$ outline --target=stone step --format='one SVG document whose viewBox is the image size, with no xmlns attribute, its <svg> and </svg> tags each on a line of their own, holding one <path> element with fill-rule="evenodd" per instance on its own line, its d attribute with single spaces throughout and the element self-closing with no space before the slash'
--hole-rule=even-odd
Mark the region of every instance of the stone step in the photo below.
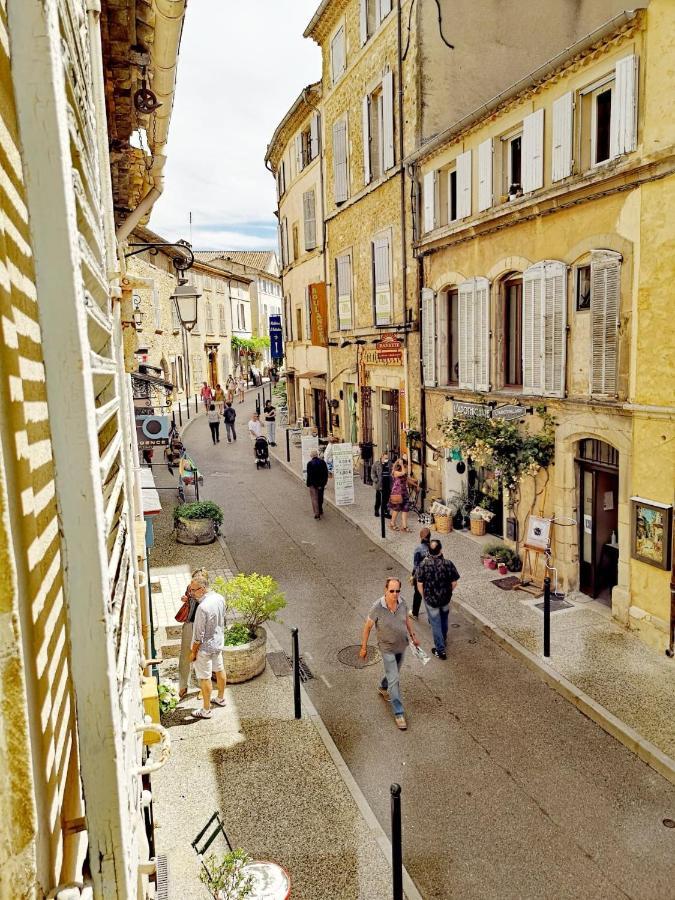
<svg viewBox="0 0 675 900">
<path fill-rule="evenodd" d="M 165 626 L 165 630 L 167 639 L 180 639 L 182 635 L 182 625 L 178 624 L 174 625 L 169 625 Z"/>
</svg>

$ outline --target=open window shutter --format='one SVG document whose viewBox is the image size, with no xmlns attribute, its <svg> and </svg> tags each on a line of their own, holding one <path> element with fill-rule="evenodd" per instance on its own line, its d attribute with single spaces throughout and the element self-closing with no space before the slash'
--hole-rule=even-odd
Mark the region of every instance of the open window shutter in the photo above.
<svg viewBox="0 0 675 900">
<path fill-rule="evenodd" d="M 567 291 L 567 268 L 563 262 L 551 261 L 545 263 L 544 278 L 544 306 L 543 310 L 544 354 L 543 393 L 550 396 L 564 397 L 565 391 L 566 329 Z"/>
<path fill-rule="evenodd" d="M 621 258 L 619 254 L 605 250 L 598 250 L 591 253 L 591 314 L 592 320 L 591 393 L 614 397 L 617 393 L 618 333 L 620 298 L 620 280 Z"/>
<path fill-rule="evenodd" d="M 491 138 L 478 145 L 478 211 L 484 211 L 492 206 L 493 198 L 493 143 Z"/>
<path fill-rule="evenodd" d="M 368 8 L 368 0 L 360 0 L 360 43 L 362 47 L 367 42 L 368 36 L 368 24 L 367 20 Z"/>
<path fill-rule="evenodd" d="M 346 122 L 344 119 L 335 122 L 333 126 L 333 157 L 334 179 L 334 198 L 336 203 L 340 203 L 347 200 L 347 153 Z"/>
<path fill-rule="evenodd" d="M 638 60 L 637 55 L 631 54 L 617 62 L 615 70 L 615 86 L 612 104 L 610 127 L 610 155 L 614 157 L 635 150 L 637 143 L 637 94 Z"/>
<path fill-rule="evenodd" d="M 393 167 L 395 163 L 394 140 L 394 103 L 393 72 L 389 70 L 383 74 L 382 86 L 383 106 L 383 131 L 384 135 L 383 144 L 383 160 L 384 170 L 387 171 Z"/>
<path fill-rule="evenodd" d="M 449 340 L 450 342 L 448 315 L 449 307 L 448 292 L 443 292 L 436 296 L 436 375 L 438 384 L 446 384 L 450 381 L 449 362 Z"/>
<path fill-rule="evenodd" d="M 552 181 L 557 182 L 571 175 L 572 171 L 573 117 L 573 92 L 567 92 L 554 102 L 552 108 L 552 115 L 553 119 L 552 126 Z"/>
<path fill-rule="evenodd" d="M 305 250 L 313 250 L 316 246 L 316 221 L 315 198 L 314 189 L 303 193 L 304 232 L 304 242 Z"/>
<path fill-rule="evenodd" d="M 480 277 L 475 279 L 475 286 L 473 303 L 474 307 L 474 352 L 475 389 L 482 391 L 489 391 L 490 387 L 489 373 L 490 333 L 490 314 L 489 303 L 490 287 L 489 282 L 486 278 Z"/>
<path fill-rule="evenodd" d="M 458 294 L 459 314 L 458 318 L 459 332 L 459 387 L 473 389 L 475 385 L 473 352 L 474 344 L 474 307 L 475 283 L 473 279 L 459 285 Z"/>
<path fill-rule="evenodd" d="M 432 289 L 425 287 L 421 290 L 422 310 L 422 347 L 424 382 L 425 386 L 433 388 L 436 384 L 435 332 L 435 294 Z"/>
<path fill-rule="evenodd" d="M 303 140 L 302 133 L 299 133 L 295 138 L 296 171 L 299 173 L 303 170 Z"/>
<path fill-rule="evenodd" d="M 370 95 L 364 95 L 362 103 L 362 134 L 363 154 L 364 176 L 364 182 L 366 185 L 370 183 L 372 177 L 371 168 L 370 150 L 371 146 L 370 123 Z"/>
<path fill-rule="evenodd" d="M 390 250 L 389 235 L 375 239 L 373 243 L 374 265 L 375 307 L 375 325 L 389 325 L 392 320 L 392 307 L 390 268 Z"/>
<path fill-rule="evenodd" d="M 286 261 L 287 266 L 290 262 L 289 248 L 288 229 L 288 223 L 287 219 L 284 219 L 282 225 L 283 249 L 284 253 L 284 257 Z"/>
<path fill-rule="evenodd" d="M 319 134 L 320 126 L 320 118 L 319 113 L 315 113 L 312 117 L 310 123 L 310 159 L 313 160 L 319 155 L 320 145 L 320 138 Z"/>
<path fill-rule="evenodd" d="M 392 6 L 392 0 L 380 0 L 380 15 L 379 20 L 381 21 L 391 12 Z"/>
<path fill-rule="evenodd" d="M 434 231 L 436 217 L 435 208 L 436 178 L 436 172 L 432 171 L 425 174 L 423 180 L 424 223 L 424 233 Z"/>
<path fill-rule="evenodd" d="M 531 394 L 542 394 L 542 355 L 543 351 L 542 332 L 542 295 L 544 272 L 544 263 L 539 263 L 526 270 L 523 274 L 523 303 L 522 326 L 523 368 L 523 392 Z"/>
<path fill-rule="evenodd" d="M 338 321 L 340 330 L 348 330 L 352 328 L 351 278 L 351 260 L 348 254 L 337 258 L 336 263 L 337 296 L 338 302 Z"/>
<path fill-rule="evenodd" d="M 471 176 L 472 156 L 470 150 L 458 156 L 456 163 L 457 203 L 457 215 L 458 219 L 466 218 L 471 215 L 472 200 L 471 193 L 472 186 L 471 181 Z"/>
<path fill-rule="evenodd" d="M 525 117 L 523 123 L 522 160 L 522 185 L 524 193 L 543 187 L 543 148 L 544 126 L 544 110 L 540 109 Z"/>
<path fill-rule="evenodd" d="M 345 70 L 345 40 L 344 27 L 341 27 L 334 37 L 331 43 L 331 60 L 332 80 L 334 84 Z"/>
</svg>

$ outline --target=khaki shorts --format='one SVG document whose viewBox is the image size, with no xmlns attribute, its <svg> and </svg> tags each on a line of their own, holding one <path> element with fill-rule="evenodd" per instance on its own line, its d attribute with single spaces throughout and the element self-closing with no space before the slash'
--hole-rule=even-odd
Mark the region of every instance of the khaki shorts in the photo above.
<svg viewBox="0 0 675 900">
<path fill-rule="evenodd" d="M 199 651 L 196 659 L 194 663 L 194 669 L 195 675 L 198 680 L 210 680 L 213 672 L 223 671 L 224 667 L 223 656 L 222 651 L 217 653 L 210 654 Z"/>
</svg>

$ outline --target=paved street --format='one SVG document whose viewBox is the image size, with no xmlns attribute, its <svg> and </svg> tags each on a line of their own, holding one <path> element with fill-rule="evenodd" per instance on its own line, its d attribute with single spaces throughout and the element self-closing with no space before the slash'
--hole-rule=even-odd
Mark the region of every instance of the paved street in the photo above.
<svg viewBox="0 0 675 900">
<path fill-rule="evenodd" d="M 302 652 L 315 677 L 306 687 L 331 734 L 382 826 L 388 831 L 389 783 L 399 781 L 403 788 L 405 863 L 424 898 L 587 898 L 670 898 L 675 877 L 675 830 L 664 827 L 662 819 L 675 817 L 675 789 L 467 622 L 454 615 L 447 663 L 432 660 L 426 668 L 409 658 L 401 680 L 410 730 L 398 733 L 387 705 L 376 694 L 379 666 L 358 670 L 341 665 L 336 656 L 340 648 L 358 643 L 364 616 L 389 574 L 406 579 L 407 572 L 331 508 L 319 523 L 312 518 L 308 492 L 274 461 L 271 470 L 256 471 L 243 407 L 238 409 L 238 443 L 213 447 L 203 419 L 191 425 L 184 439 L 206 477 L 203 494 L 224 506 L 224 534 L 239 570 L 272 573 L 288 595 L 284 621 L 272 630 L 288 646 L 290 625 L 300 627 Z M 431 648 L 429 627 L 421 621 L 417 628 L 425 648 Z"/>
</svg>

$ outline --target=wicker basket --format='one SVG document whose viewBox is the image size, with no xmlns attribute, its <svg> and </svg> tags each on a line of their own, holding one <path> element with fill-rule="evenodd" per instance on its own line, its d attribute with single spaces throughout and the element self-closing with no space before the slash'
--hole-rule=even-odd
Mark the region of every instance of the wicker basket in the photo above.
<svg viewBox="0 0 675 900">
<path fill-rule="evenodd" d="M 445 534 L 449 533 L 453 530 L 452 525 L 452 516 L 437 514 L 434 517 L 434 527 L 437 532 Z"/>
<path fill-rule="evenodd" d="M 470 530 L 471 534 L 479 536 L 485 535 L 486 531 L 486 521 L 482 518 L 476 518 L 470 517 Z"/>
</svg>

